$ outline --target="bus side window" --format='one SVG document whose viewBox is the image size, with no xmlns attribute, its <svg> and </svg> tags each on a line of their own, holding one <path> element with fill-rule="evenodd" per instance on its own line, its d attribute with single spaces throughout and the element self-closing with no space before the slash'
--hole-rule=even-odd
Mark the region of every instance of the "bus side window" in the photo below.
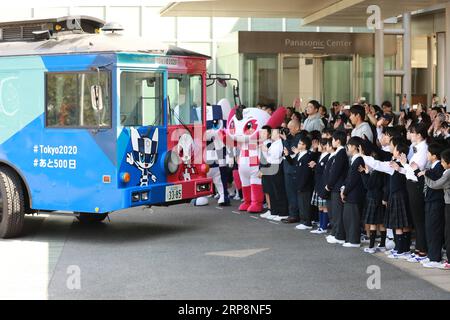
<svg viewBox="0 0 450 320">
<path fill-rule="evenodd" d="M 97 127 L 111 127 L 110 79 L 109 72 L 102 71 L 99 78 L 96 72 L 75 72 L 53 73 L 47 73 L 46 78 L 46 127 L 52 127 L 88 128 Z M 91 92 L 91 87 L 98 84 L 100 78 L 101 95 L 104 108 L 101 110 L 96 110 L 92 107 Z"/>
</svg>

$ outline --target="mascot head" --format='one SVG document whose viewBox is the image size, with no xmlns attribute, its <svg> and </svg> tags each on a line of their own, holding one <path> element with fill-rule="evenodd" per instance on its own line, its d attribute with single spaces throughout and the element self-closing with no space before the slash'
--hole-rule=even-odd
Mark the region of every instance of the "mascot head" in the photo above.
<svg viewBox="0 0 450 320">
<path fill-rule="evenodd" d="M 227 120 L 231 111 L 230 103 L 225 99 L 221 99 L 217 105 L 207 106 L 206 117 L 206 139 L 210 140 L 214 137 L 218 137 L 225 129 L 227 124 Z"/>
<path fill-rule="evenodd" d="M 227 126 L 227 132 L 231 139 L 238 142 L 243 142 L 258 141 L 259 133 L 263 126 L 268 125 L 273 128 L 279 127 L 282 123 L 286 114 L 286 111 L 284 107 L 280 107 L 270 116 L 267 112 L 257 108 L 246 108 L 242 106 L 238 106 L 232 110 L 229 116 Z"/>
</svg>

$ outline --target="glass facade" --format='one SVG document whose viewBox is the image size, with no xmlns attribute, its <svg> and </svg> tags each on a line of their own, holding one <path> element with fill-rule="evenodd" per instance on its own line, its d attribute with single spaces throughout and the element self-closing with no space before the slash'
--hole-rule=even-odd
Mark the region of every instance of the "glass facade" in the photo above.
<svg viewBox="0 0 450 320">
<path fill-rule="evenodd" d="M 265 104 L 278 103 L 278 55 L 244 55 L 243 72 L 243 92 L 245 93 L 243 97 L 243 103 L 247 106 L 255 106 L 260 103 Z"/>
<path fill-rule="evenodd" d="M 350 104 L 352 100 L 352 84 L 353 80 L 352 73 L 352 57 L 328 57 L 323 59 L 323 104 L 326 106 L 331 106 L 332 102 L 337 101 L 343 103 Z"/>
<path fill-rule="evenodd" d="M 359 72 L 356 76 L 356 80 L 358 81 L 360 96 L 366 98 L 366 100 L 371 102 L 375 100 L 374 92 L 375 82 L 374 83 L 375 75 L 375 63 L 374 56 L 359 56 L 357 62 L 359 65 Z M 387 100 L 391 101 L 397 105 L 400 100 L 401 92 L 401 88 L 398 88 L 396 82 L 396 77 L 385 77 L 384 82 L 384 95 L 383 100 Z M 385 70 L 391 70 L 396 69 L 396 56 L 391 56 L 389 57 L 385 57 Z"/>
<path fill-rule="evenodd" d="M 334 100 L 342 103 L 351 104 L 361 97 L 365 97 L 367 101 L 374 102 L 374 57 L 353 55 L 347 56 L 332 56 L 257 54 L 243 54 L 243 68 L 242 72 L 243 80 L 242 88 L 244 93 L 243 98 L 243 103 L 248 106 L 255 106 L 259 104 L 268 104 L 272 103 L 290 106 L 297 97 L 304 102 L 314 99 L 320 100 L 328 108 Z M 397 86 L 396 78 L 390 77 L 385 77 L 385 92 L 384 99 L 399 103 L 402 88 Z M 395 69 L 396 56 L 386 57 L 385 64 L 385 70 Z M 355 72 L 355 60 L 358 65 L 359 72 Z"/>
</svg>

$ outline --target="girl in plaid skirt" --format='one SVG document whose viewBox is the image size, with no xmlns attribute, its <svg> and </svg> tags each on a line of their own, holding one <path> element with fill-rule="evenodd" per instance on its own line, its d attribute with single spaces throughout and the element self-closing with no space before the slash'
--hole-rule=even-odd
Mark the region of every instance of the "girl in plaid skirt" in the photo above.
<svg viewBox="0 0 450 320">
<path fill-rule="evenodd" d="M 389 174 L 389 196 L 384 221 L 385 228 L 394 229 L 395 248 L 388 252 L 390 259 L 407 259 L 410 257 L 409 252 L 409 244 L 407 238 L 403 233 L 408 232 L 411 225 L 411 219 L 409 215 L 408 196 L 406 188 L 406 177 L 399 172 L 402 167 L 400 159 L 404 158 L 409 151 L 409 146 L 404 138 L 393 138 L 391 141 L 391 148 L 393 155 L 393 161 L 389 162 L 382 162 L 374 160 L 372 157 L 363 157 L 367 165 L 377 171 L 384 172 Z"/>
<path fill-rule="evenodd" d="M 384 191 L 383 190 L 385 182 L 385 178 L 386 174 L 375 170 L 369 170 L 369 168 L 366 164 L 363 168 L 362 165 L 359 170 L 365 187 L 367 191 L 363 214 L 363 220 L 367 230 L 368 230 L 370 242 L 369 247 L 364 249 L 364 252 L 373 254 L 378 251 L 385 252 L 386 235 L 387 233 L 384 225 L 384 219 L 385 211 L 382 203 Z M 379 229 L 381 236 L 381 240 L 379 246 L 375 248 L 375 241 L 377 233 Z M 374 151 L 372 155 L 375 159 L 379 159 Z M 365 154 L 368 155 L 369 151 L 365 151 Z"/>
<path fill-rule="evenodd" d="M 311 231 L 311 233 L 316 234 L 321 234 L 326 233 L 327 228 L 329 221 L 327 205 L 327 202 L 323 193 L 324 188 L 324 184 L 323 175 L 326 163 L 327 163 L 330 156 L 329 148 L 332 148 L 332 139 L 321 139 L 319 145 L 319 149 L 318 149 L 321 154 L 318 162 L 311 162 L 310 167 L 315 169 L 315 184 L 311 202 L 312 205 L 317 207 L 319 211 L 319 221 L 320 221 L 318 229 Z"/>
</svg>

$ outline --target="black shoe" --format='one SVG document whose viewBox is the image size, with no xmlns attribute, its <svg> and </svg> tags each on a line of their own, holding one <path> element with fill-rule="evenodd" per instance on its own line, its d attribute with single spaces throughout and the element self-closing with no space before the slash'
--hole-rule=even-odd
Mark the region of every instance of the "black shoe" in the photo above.
<svg viewBox="0 0 450 320">
<path fill-rule="evenodd" d="M 294 217 L 289 217 L 286 219 L 280 220 L 284 223 L 289 224 L 298 223 L 300 222 L 300 218 Z"/>
</svg>

